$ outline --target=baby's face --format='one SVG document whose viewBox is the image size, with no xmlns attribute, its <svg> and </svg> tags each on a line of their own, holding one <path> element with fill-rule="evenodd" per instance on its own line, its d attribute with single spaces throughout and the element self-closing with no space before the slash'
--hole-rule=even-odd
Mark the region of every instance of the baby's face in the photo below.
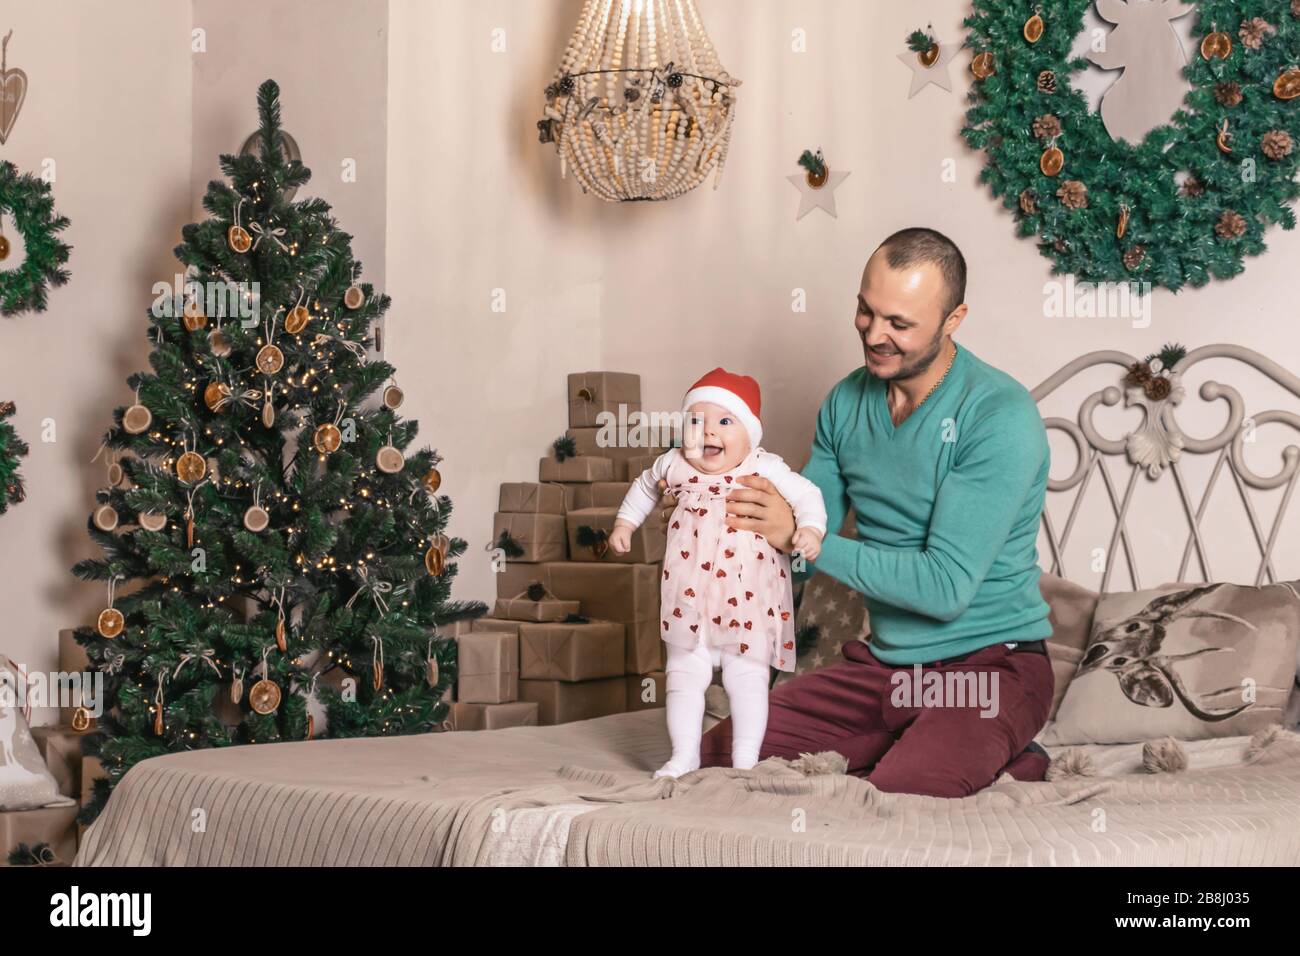
<svg viewBox="0 0 1300 956">
<path fill-rule="evenodd" d="M 719 474 L 737 467 L 750 452 L 749 434 L 739 419 L 721 406 L 706 402 L 691 404 L 683 433 L 683 454 L 697 470 L 709 474 Z M 692 416 L 698 423 L 692 423 Z"/>
</svg>

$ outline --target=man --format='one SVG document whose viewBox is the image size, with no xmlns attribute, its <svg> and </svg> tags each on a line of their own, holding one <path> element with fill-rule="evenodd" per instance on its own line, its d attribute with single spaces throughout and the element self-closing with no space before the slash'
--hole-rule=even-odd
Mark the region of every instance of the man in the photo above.
<svg viewBox="0 0 1300 956">
<path fill-rule="evenodd" d="M 783 683 L 773 691 L 760 759 L 833 749 L 847 757 L 849 773 L 864 775 L 881 790 L 960 798 L 990 785 L 1004 770 L 1019 779 L 1041 780 L 1049 761 L 1032 739 L 1046 723 L 1054 679 L 1043 643 L 1052 631 L 1039 589 L 1036 541 L 1050 462 L 1045 429 L 1033 399 L 1016 380 L 980 360 L 951 339 L 966 315 L 964 258 L 952 241 L 930 229 L 906 229 L 887 238 L 865 264 L 854 325 L 863 344 L 865 365 L 839 381 L 821 406 L 810 458 L 802 473 L 818 485 L 826 501 L 829 532 L 840 528 L 851 504 L 856 514 L 858 539 L 829 533 L 812 568 L 844 582 L 863 594 L 870 615 L 871 641 L 844 644 L 844 661 Z M 728 525 L 760 534 L 776 547 L 789 552 L 794 523 L 789 506 L 765 480 L 756 478 L 728 497 Z M 727 765 L 731 722 L 723 721 L 703 737 L 702 767 Z M 992 706 L 953 691 L 977 686 L 992 688 Z"/>
</svg>

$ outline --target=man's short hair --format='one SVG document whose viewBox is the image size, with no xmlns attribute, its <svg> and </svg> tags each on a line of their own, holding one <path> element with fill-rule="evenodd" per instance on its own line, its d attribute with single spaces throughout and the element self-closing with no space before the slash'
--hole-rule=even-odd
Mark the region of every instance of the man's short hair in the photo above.
<svg viewBox="0 0 1300 956">
<path fill-rule="evenodd" d="M 948 295 L 943 313 L 945 317 L 964 302 L 966 289 L 966 262 L 959 248 L 949 238 L 935 230 L 922 227 L 912 227 L 895 232 L 881 243 L 879 250 L 885 252 L 888 264 L 895 269 L 902 269 L 922 263 L 930 263 L 938 268 L 944 279 Z"/>
</svg>

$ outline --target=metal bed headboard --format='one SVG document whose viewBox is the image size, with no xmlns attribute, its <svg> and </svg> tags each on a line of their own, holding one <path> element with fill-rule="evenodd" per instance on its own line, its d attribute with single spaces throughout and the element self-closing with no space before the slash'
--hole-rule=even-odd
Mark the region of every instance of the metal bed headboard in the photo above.
<svg viewBox="0 0 1300 956">
<path fill-rule="evenodd" d="M 1141 387 L 1125 386 L 1124 373 L 1139 358 L 1117 350 L 1100 350 L 1080 356 L 1047 378 L 1030 393 L 1040 404 L 1074 377 L 1095 366 L 1116 366 L 1115 382 L 1089 394 L 1078 407 L 1077 420 L 1045 416 L 1045 427 L 1065 433 L 1077 450 L 1077 463 L 1069 476 L 1049 479 L 1042 529 L 1052 573 L 1067 578 L 1066 549 L 1091 485 L 1100 480 L 1113 513 L 1114 526 L 1100 532 L 1109 541 L 1102 558 L 1100 592 L 1107 593 L 1119 553 L 1123 553 L 1133 591 L 1141 588 L 1137 534 L 1129 525 L 1135 490 L 1141 478 L 1167 488 L 1171 483 L 1188 524 L 1176 581 L 1184 583 L 1192 553 L 1196 554 L 1203 582 L 1213 581 L 1211 547 L 1205 533 L 1207 511 L 1217 480 L 1226 471 L 1238 491 L 1260 559 L 1254 578 L 1255 585 L 1300 577 L 1300 568 L 1286 567 L 1280 577 L 1273 559 L 1300 470 L 1300 449 L 1290 443 L 1280 450 L 1281 468 L 1273 475 L 1259 475 L 1246 464 L 1244 452 L 1260 426 L 1281 422 L 1300 433 L 1300 413 L 1276 408 L 1247 416 L 1242 394 L 1231 385 L 1208 378 L 1199 387 L 1199 396 L 1207 402 L 1226 402 L 1227 420 L 1220 431 L 1204 439 L 1185 433 L 1177 418 L 1186 395 L 1183 380 L 1192 367 L 1208 359 L 1233 359 L 1260 372 L 1300 400 L 1300 378 L 1261 353 L 1238 345 L 1216 344 L 1193 349 L 1169 371 L 1169 396 L 1153 400 Z M 1123 400 L 1126 407 L 1141 408 L 1143 421 L 1126 434 L 1116 438 L 1105 437 L 1092 419 L 1099 406 L 1115 407 Z M 1186 466 L 1188 455 L 1213 456 L 1211 470 L 1197 501 L 1193 497 Z M 1255 496 L 1268 492 L 1281 500 L 1266 530 L 1257 515 Z M 1073 490 L 1068 515 L 1058 535 L 1050 505 Z M 1121 491 L 1108 462 L 1128 471 Z M 1300 533 L 1300 519 L 1289 522 Z"/>
</svg>

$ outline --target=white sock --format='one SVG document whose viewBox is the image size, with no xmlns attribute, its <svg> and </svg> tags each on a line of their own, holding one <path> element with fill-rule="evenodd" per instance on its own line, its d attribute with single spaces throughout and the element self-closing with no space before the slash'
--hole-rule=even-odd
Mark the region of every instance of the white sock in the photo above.
<svg viewBox="0 0 1300 956">
<path fill-rule="evenodd" d="M 722 681 L 729 698 L 732 723 L 732 767 L 738 769 L 750 769 L 756 764 L 765 733 L 768 715 L 769 666 L 765 663 L 728 652 L 722 658 Z"/>
<path fill-rule="evenodd" d="M 667 645 L 668 658 L 666 665 L 666 718 L 673 751 L 671 759 L 654 774 L 655 778 L 666 776 L 676 777 L 700 768 L 700 748 L 705 702 L 705 692 L 712 679 L 713 666 L 708 647 L 701 641 L 694 650 L 688 650 L 675 645 Z"/>
</svg>

